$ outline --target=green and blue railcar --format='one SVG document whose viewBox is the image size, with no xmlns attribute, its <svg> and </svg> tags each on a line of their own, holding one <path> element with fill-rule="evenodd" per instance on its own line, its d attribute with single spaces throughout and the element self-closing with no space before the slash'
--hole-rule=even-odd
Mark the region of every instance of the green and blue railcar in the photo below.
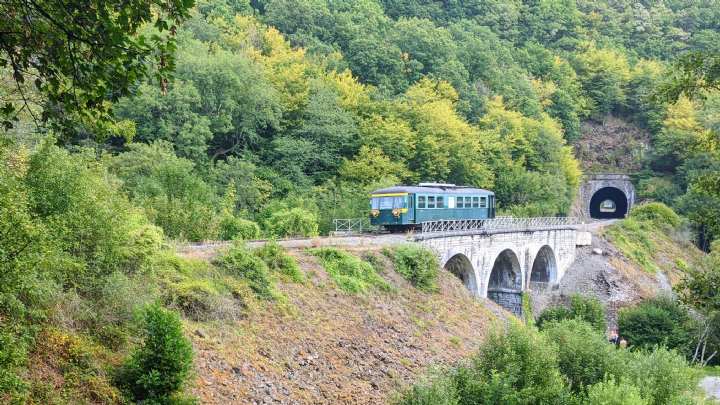
<svg viewBox="0 0 720 405">
<path fill-rule="evenodd" d="M 398 186 L 376 190 L 370 194 L 370 219 L 372 225 L 382 226 L 389 230 L 399 230 L 415 228 L 428 221 L 495 218 L 495 195 L 492 191 L 476 188 L 449 184 L 427 183 L 421 183 L 416 186 Z"/>
</svg>

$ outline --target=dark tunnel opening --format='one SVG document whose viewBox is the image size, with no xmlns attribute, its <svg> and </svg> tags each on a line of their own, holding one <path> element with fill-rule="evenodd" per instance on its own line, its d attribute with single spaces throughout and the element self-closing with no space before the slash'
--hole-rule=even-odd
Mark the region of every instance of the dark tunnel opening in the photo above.
<svg viewBox="0 0 720 405">
<path fill-rule="evenodd" d="M 627 197 L 623 191 L 614 187 L 606 187 L 598 190 L 592 197 L 589 205 L 591 218 L 598 219 L 605 219 L 624 218 L 628 212 L 628 202 Z"/>
</svg>

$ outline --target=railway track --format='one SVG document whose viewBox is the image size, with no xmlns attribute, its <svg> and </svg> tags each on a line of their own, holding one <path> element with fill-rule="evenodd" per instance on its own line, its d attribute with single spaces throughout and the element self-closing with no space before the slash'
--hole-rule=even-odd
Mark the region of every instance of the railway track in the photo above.
<svg viewBox="0 0 720 405">
<path fill-rule="evenodd" d="M 422 233 L 415 234 L 411 232 L 407 233 L 374 234 L 372 233 L 337 235 L 308 238 L 299 238 L 277 239 L 279 244 L 287 249 L 300 249 L 329 246 L 351 248 L 358 248 L 381 247 L 415 241 L 418 237 L 422 238 Z M 175 247 L 180 256 L 198 258 L 212 258 L 220 251 L 229 247 L 234 242 L 228 241 L 208 241 L 204 242 L 178 243 Z M 617 220 L 605 220 L 577 224 L 578 229 L 595 233 L 600 229 L 615 222 Z M 263 246 L 269 240 L 252 240 L 246 242 L 247 247 L 254 248 Z M 462 232 L 473 232 L 467 229 Z"/>
</svg>

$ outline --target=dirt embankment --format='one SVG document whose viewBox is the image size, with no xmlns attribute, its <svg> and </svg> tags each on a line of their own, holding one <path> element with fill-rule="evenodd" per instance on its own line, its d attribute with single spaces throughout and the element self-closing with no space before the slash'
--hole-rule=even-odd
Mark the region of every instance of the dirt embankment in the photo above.
<svg viewBox="0 0 720 405">
<path fill-rule="evenodd" d="M 211 323 L 188 323 L 196 355 L 195 361 L 197 376 L 194 391 L 203 403 L 269 404 L 274 403 L 297 404 L 383 404 L 399 390 L 413 383 L 432 366 L 452 364 L 473 354 L 499 315 L 506 316 L 495 304 L 487 300 L 476 301 L 455 277 L 448 273 L 441 273 L 438 293 L 432 294 L 419 292 L 396 274 L 387 262 L 382 276 L 395 287 L 395 292 L 377 292 L 359 296 L 346 294 L 337 289 L 314 257 L 301 250 L 292 250 L 292 255 L 296 257 L 308 279 L 305 284 L 279 284 L 279 289 L 289 298 L 286 304 L 274 304 L 251 311 L 246 318 L 235 322 Z"/>
</svg>

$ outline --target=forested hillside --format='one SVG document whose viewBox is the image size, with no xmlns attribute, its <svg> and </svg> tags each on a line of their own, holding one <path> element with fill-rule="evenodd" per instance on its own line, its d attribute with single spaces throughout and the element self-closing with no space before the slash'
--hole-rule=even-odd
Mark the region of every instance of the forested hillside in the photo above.
<svg viewBox="0 0 720 405">
<path fill-rule="evenodd" d="M 228 256 L 212 264 L 178 258 L 171 247 L 176 241 L 239 240 L 323 235 L 332 229 L 332 219 L 367 216 L 367 192 L 386 185 L 438 180 L 495 190 L 501 215 L 528 216 L 568 215 L 584 170 L 629 170 L 642 198 L 665 202 L 684 216 L 674 227 L 693 230 L 693 238 L 705 251 L 720 234 L 720 96 L 716 66 L 702 58 L 720 53 L 720 3 L 716 1 L 669 0 L 652 2 L 564 0 L 560 1 L 298 0 L 79 0 L 68 2 L 10 0 L 0 4 L 0 393 L 0 402 L 48 403 L 150 401 L 185 404 L 192 354 L 182 325 L 201 313 L 208 322 L 230 322 L 271 305 L 278 314 L 287 309 L 287 300 L 274 286 L 277 280 L 302 283 L 282 271 L 297 267 L 282 249 L 250 251 L 239 243 Z M 368 262 L 336 253 L 342 263 L 316 279 L 338 276 L 338 268 L 353 270 L 329 285 L 368 283 L 384 293 L 389 286 Z M 154 363 L 168 364 L 159 378 Z M 686 69 L 701 72 L 699 80 Z"/>
<path fill-rule="evenodd" d="M 584 121 L 602 124 L 611 116 L 619 117 L 651 145 L 633 149 L 630 160 L 640 197 L 664 201 L 691 217 L 705 241 L 718 233 L 717 195 L 702 186 L 704 174 L 717 169 L 718 96 L 669 103 L 658 91 L 672 73 L 671 64 L 681 53 L 693 50 L 714 51 L 718 41 L 717 3 L 663 2 L 652 4 L 613 2 L 462 2 L 272 0 L 248 2 L 200 1 L 174 35 L 177 50 L 172 81 L 153 79 L 132 86 L 134 96 L 121 98 L 109 107 L 114 116 L 110 123 L 85 120 L 54 135 L 71 150 L 88 146 L 103 154 L 109 170 L 123 181 L 123 189 L 169 237 L 196 240 L 231 237 L 246 219 L 259 223 L 264 234 L 313 233 L 317 221 L 321 232 L 329 231 L 331 218 L 363 216 L 367 190 L 397 182 L 444 181 L 495 189 L 502 210 L 512 215 L 562 215 L 568 213 L 581 173 L 570 149 L 581 136 Z M 304 231 L 271 229 L 268 220 L 274 214 L 311 223 Z M 144 27 L 149 37 L 157 28 Z M 620 137 L 610 142 L 633 143 Z M 582 140 L 592 148 L 593 138 Z M 21 139 L 28 134 L 15 129 Z"/>
</svg>

